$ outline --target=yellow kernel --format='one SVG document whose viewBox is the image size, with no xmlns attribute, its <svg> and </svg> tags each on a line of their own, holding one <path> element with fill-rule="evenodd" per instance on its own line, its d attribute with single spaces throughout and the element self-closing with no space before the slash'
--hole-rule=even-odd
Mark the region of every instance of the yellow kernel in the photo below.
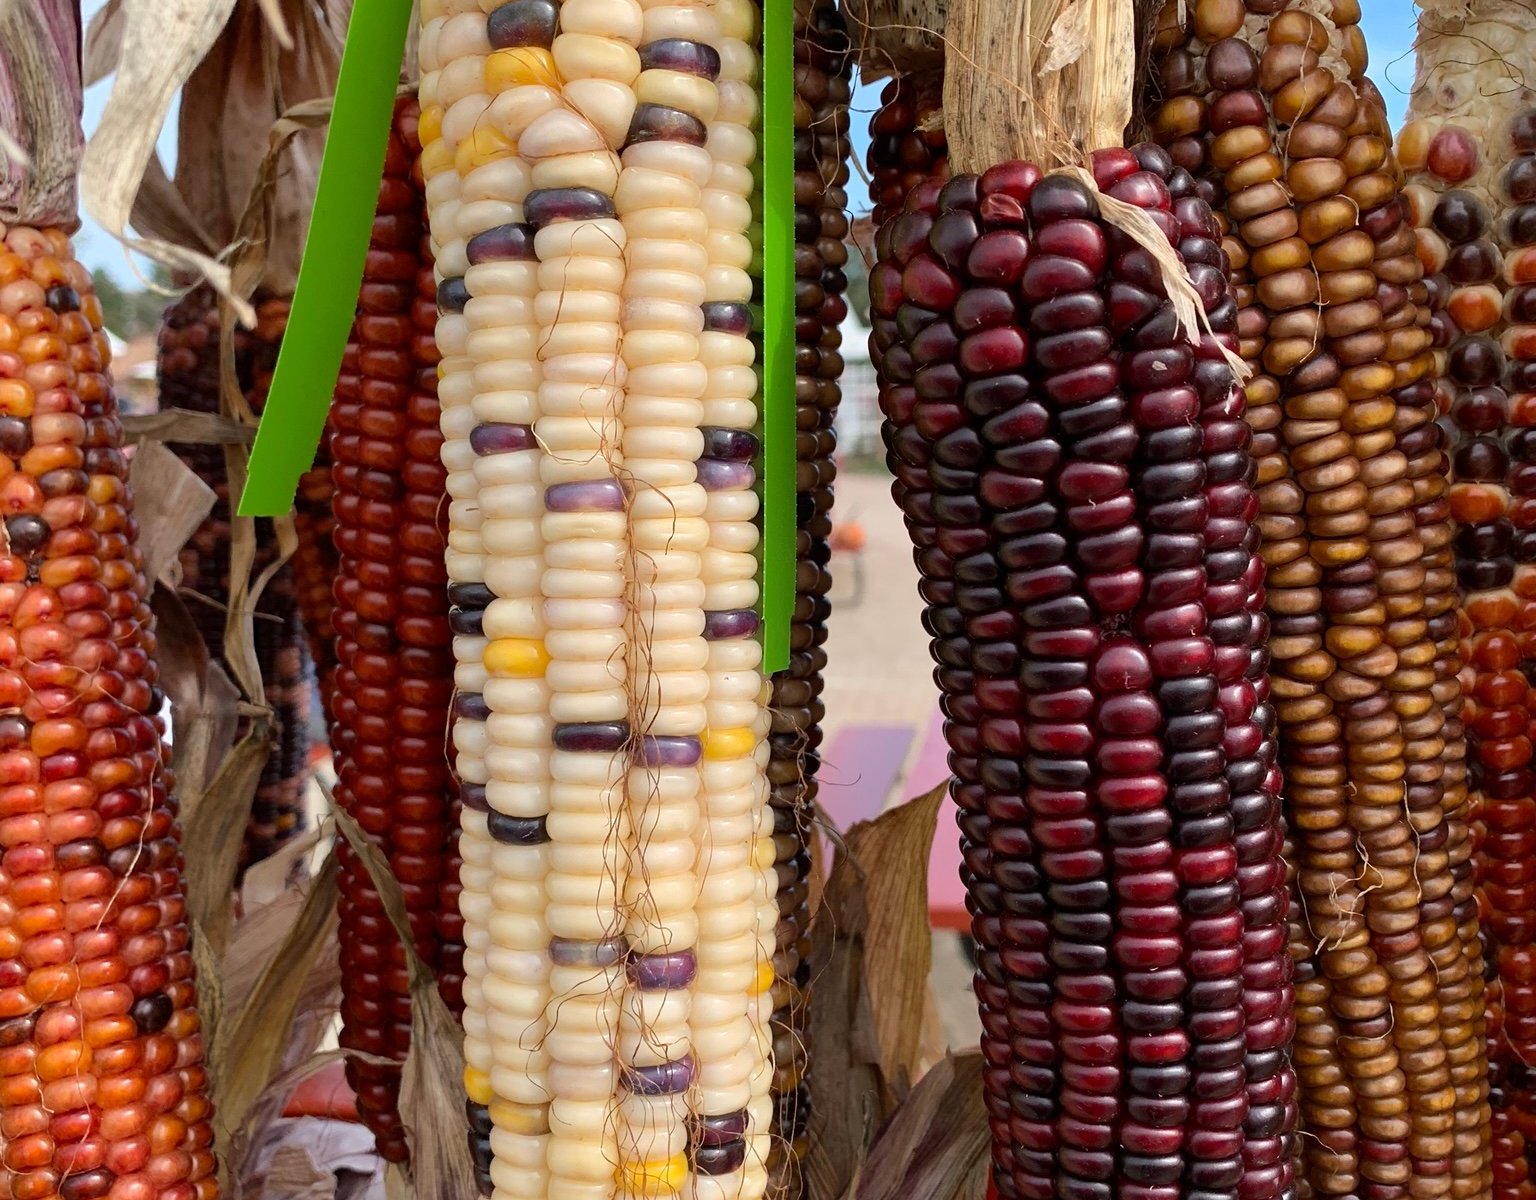
<svg viewBox="0 0 1536 1200">
<path fill-rule="evenodd" d="M 502 638 L 489 643 L 484 653 L 484 665 L 487 671 L 494 675 L 523 678 L 538 678 L 543 676 L 549 662 L 549 656 L 542 643 L 534 639 Z"/>
<path fill-rule="evenodd" d="M 768 836 L 756 839 L 753 846 L 753 865 L 760 870 L 765 870 L 773 867 L 776 861 L 776 849 L 773 837 Z"/>
<path fill-rule="evenodd" d="M 652 1196 L 680 1191 L 687 1176 L 687 1162 L 685 1154 L 679 1154 L 665 1160 L 652 1160 L 636 1164 L 621 1164 L 618 1171 L 618 1182 L 623 1190 L 640 1195 Z"/>
<path fill-rule="evenodd" d="M 454 155 L 455 167 L 460 175 L 466 175 L 475 168 L 516 154 L 517 146 L 498 130 L 488 126 L 482 126 L 475 129 L 472 135 L 460 143 Z"/>
<path fill-rule="evenodd" d="M 444 109 L 439 105 L 429 105 L 421 110 L 418 127 L 420 142 L 424 148 L 441 138 Z"/>
<path fill-rule="evenodd" d="M 431 179 L 454 168 L 454 152 L 441 138 L 425 148 L 420 161 L 424 178 Z"/>
<path fill-rule="evenodd" d="M 537 1136 L 549 1133 L 548 1104 L 535 1105 L 503 1101 L 497 1101 L 489 1105 L 489 1115 L 496 1127 L 514 1134 L 530 1136 Z"/>
<path fill-rule="evenodd" d="M 762 995 L 772 990 L 776 981 L 776 974 L 771 960 L 765 960 L 759 963 L 756 977 L 751 990 L 751 995 Z"/>
<path fill-rule="evenodd" d="M 488 91 L 494 95 L 514 86 L 530 84 L 540 84 L 553 88 L 560 88 L 564 82 L 557 68 L 552 54 L 549 50 L 537 47 L 513 47 L 495 51 L 485 58 L 485 79 Z"/>
<path fill-rule="evenodd" d="M 493 1097 L 489 1074 L 473 1066 L 466 1066 L 464 1072 L 464 1081 L 467 1097 L 472 1103 L 489 1106 Z"/>
<path fill-rule="evenodd" d="M 702 739 L 703 758 L 711 760 L 725 760 L 743 757 L 751 754 L 755 745 L 755 738 L 751 728 L 739 727 L 722 730 L 706 730 Z"/>
</svg>

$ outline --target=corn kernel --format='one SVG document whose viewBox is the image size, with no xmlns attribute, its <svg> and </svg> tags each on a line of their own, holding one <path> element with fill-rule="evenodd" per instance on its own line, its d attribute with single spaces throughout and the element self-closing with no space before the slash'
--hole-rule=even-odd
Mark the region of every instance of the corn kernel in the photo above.
<svg viewBox="0 0 1536 1200">
<path fill-rule="evenodd" d="M 679 1154 L 664 1160 L 653 1160 L 636 1164 L 621 1164 L 618 1173 L 618 1182 L 623 1189 L 632 1193 L 651 1196 L 679 1192 L 687 1176 L 687 1161 L 685 1155 Z"/>
<path fill-rule="evenodd" d="M 454 152 L 441 138 L 423 151 L 420 161 L 424 178 L 429 180 L 454 168 Z"/>
<path fill-rule="evenodd" d="M 535 1136 L 547 1134 L 550 1130 L 548 1105 L 538 1105 L 500 1101 L 489 1104 L 489 1114 L 496 1127 L 516 1135 Z"/>
<path fill-rule="evenodd" d="M 466 175 L 475 168 L 509 157 L 517 152 L 517 145 L 494 127 L 482 126 L 475 129 L 472 134 L 458 145 L 454 155 L 455 167 L 460 175 Z"/>
<path fill-rule="evenodd" d="M 776 982 L 776 973 L 771 960 L 765 960 L 759 963 L 757 974 L 751 989 L 751 994 L 755 996 L 764 994 L 772 990 Z"/>
<path fill-rule="evenodd" d="M 466 1065 L 464 1072 L 464 1081 L 467 1097 L 472 1103 L 489 1106 L 494 1097 L 488 1072 Z"/>
<path fill-rule="evenodd" d="M 772 836 L 757 838 L 753 847 L 753 865 L 762 871 L 772 867 L 776 860 L 776 848 Z"/>
<path fill-rule="evenodd" d="M 424 148 L 441 139 L 444 113 L 443 108 L 439 105 L 431 105 L 421 110 L 418 126 L 418 133 L 420 141 Z"/>
<path fill-rule="evenodd" d="M 549 656 L 542 643 L 533 639 L 503 638 L 490 642 L 484 653 L 484 665 L 487 671 L 494 675 L 518 678 L 542 678 L 550 660 Z"/>
<path fill-rule="evenodd" d="M 549 50 L 536 47 L 514 47 L 496 51 L 486 57 L 485 80 L 489 93 L 496 94 L 515 86 L 530 84 L 539 84 L 553 88 L 561 88 L 564 82 L 555 64 L 553 56 Z"/>
<path fill-rule="evenodd" d="M 703 758 L 711 760 L 724 760 L 743 757 L 752 753 L 756 741 L 751 729 L 742 727 L 722 730 L 707 730 L 702 739 Z"/>
</svg>

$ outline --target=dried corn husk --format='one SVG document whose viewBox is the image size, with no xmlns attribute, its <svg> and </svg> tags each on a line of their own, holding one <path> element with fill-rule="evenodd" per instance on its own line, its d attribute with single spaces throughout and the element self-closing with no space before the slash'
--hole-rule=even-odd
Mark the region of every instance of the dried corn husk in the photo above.
<svg viewBox="0 0 1536 1200">
<path fill-rule="evenodd" d="M 0 222 L 74 229 L 77 224 L 76 180 L 83 143 L 80 119 L 82 91 L 79 57 L 81 35 L 78 0 L 21 0 L 0 4 Z"/>
</svg>

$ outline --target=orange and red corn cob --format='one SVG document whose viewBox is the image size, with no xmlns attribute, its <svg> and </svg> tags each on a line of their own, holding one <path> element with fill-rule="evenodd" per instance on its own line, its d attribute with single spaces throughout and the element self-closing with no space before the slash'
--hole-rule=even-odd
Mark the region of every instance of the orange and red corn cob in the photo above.
<svg viewBox="0 0 1536 1200">
<path fill-rule="evenodd" d="M 151 618 L 100 305 L 62 230 L 0 226 L 0 657 L 0 1028 L 0 1196 L 70 1200 L 213 1200 L 216 1190 L 212 1124 L 182 883 L 177 811 L 163 730 Z"/>
<path fill-rule="evenodd" d="M 382 849 L 403 890 L 417 953 L 439 972 L 440 989 L 456 1012 L 462 1007 L 462 932 L 457 920 L 456 791 L 445 739 L 454 691 L 445 553 L 445 485 L 436 384 L 436 288 L 423 218 L 416 102 L 397 106 L 355 323 L 331 410 L 330 452 L 338 572 L 334 586 L 337 670 L 330 710 L 339 802 Z M 399 1061 L 409 1046 L 411 1005 L 404 952 L 365 870 L 349 847 L 340 847 L 343 1047 Z M 408 1151 L 398 1112 L 399 1069 L 352 1058 L 347 1067 L 361 1110 L 385 1159 L 402 1161 Z"/>
</svg>

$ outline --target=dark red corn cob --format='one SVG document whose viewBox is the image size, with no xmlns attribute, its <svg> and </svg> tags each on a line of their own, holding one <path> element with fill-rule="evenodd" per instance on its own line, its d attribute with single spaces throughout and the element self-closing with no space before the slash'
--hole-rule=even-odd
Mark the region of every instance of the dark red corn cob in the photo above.
<svg viewBox="0 0 1536 1200">
<path fill-rule="evenodd" d="M 811 1101 L 803 1080 L 808 1050 L 809 921 L 809 841 L 817 789 L 827 631 L 831 521 L 836 440 L 833 423 L 841 397 L 841 325 L 846 315 L 848 138 L 851 61 L 846 24 L 837 9 L 825 0 L 801 0 L 796 6 L 795 202 L 796 270 L 797 573 L 789 668 L 773 677 L 769 776 L 780 882 L 774 1027 L 774 1090 L 778 1121 L 777 1160 L 770 1165 L 788 1192 L 797 1194 L 802 1184 L 794 1168 L 804 1150 Z"/>
<path fill-rule="evenodd" d="M 881 106 L 871 122 L 871 143 L 867 158 L 873 205 L 872 219 L 877 228 L 901 212 L 905 196 L 916 186 L 928 178 L 948 179 L 947 144 L 942 127 L 942 71 L 897 76 L 887 83 L 881 93 Z"/>
<path fill-rule="evenodd" d="M 303 829 L 303 794 L 308 779 L 310 694 L 308 657 L 290 566 L 272 577 L 256 603 L 253 625 L 254 648 L 267 702 L 274 710 L 278 738 L 258 784 L 241 853 L 241 868 L 266 858 Z M 228 666 L 224 651 L 226 617 L 230 596 L 230 496 L 222 446 L 171 442 L 171 449 L 216 492 L 213 510 L 180 553 L 182 595 L 213 661 Z M 210 413 L 219 411 L 219 316 L 216 298 L 208 287 L 197 287 L 167 310 L 160 332 L 157 367 L 162 407 Z M 268 376 L 275 359 L 266 341 L 281 334 L 270 302 L 261 305 L 262 326 L 256 331 L 234 330 L 236 376 L 248 397 L 262 398 L 255 381 Z M 255 522 L 256 553 L 252 578 L 264 571 L 278 555 L 276 537 L 269 520 Z"/>
<path fill-rule="evenodd" d="M 462 1007 L 462 930 L 457 924 L 457 866 L 448 860 L 457 825 L 445 732 L 453 690 L 443 524 L 445 484 L 436 393 L 435 286 L 424 226 L 415 100 L 398 104 L 356 318 L 332 405 L 330 445 L 338 573 L 334 585 L 337 667 L 331 713 L 338 801 L 382 849 L 403 890 L 417 953 L 440 973 L 440 987 L 455 1012 Z M 399 1062 L 409 1047 L 411 1005 L 404 952 L 365 869 L 349 847 L 340 847 L 343 1046 Z M 409 1153 L 398 1111 L 399 1068 L 351 1059 L 347 1067 L 361 1110 L 385 1159 L 402 1162 Z"/>
<path fill-rule="evenodd" d="M 0 1195 L 69 1200 L 212 1200 L 217 1193 L 212 1124 L 182 883 L 183 861 L 154 655 L 156 643 L 100 306 L 63 230 L 0 225 L 0 497 L 5 534 L 0 566 L 0 863 Z"/>
<path fill-rule="evenodd" d="M 986 1090 L 998 1193 L 1037 1200 L 1291 1195 L 1296 1107 L 1288 1051 L 1293 1025 L 1281 840 L 1252 478 L 1243 403 L 1221 349 L 1235 349 L 1236 314 L 1213 216 L 1161 149 L 1096 154 L 1099 186 L 1148 211 L 1181 252 L 1216 334 L 1194 343 L 1178 325 L 1154 259 L 1101 218 L 1090 187 L 1021 162 L 917 188 L 877 239 L 881 260 L 871 277 L 875 350 L 898 495 L 915 542 L 944 706 L 978 954 Z"/>
</svg>

